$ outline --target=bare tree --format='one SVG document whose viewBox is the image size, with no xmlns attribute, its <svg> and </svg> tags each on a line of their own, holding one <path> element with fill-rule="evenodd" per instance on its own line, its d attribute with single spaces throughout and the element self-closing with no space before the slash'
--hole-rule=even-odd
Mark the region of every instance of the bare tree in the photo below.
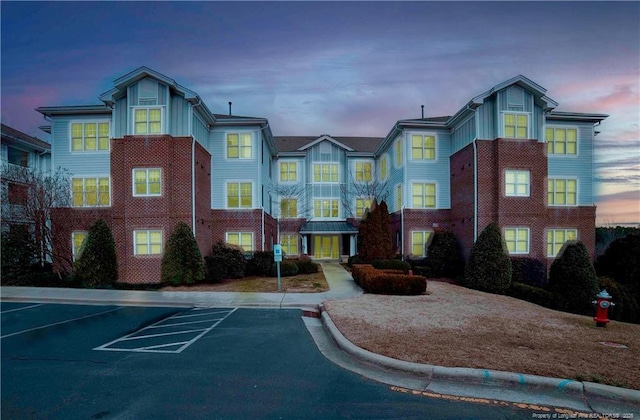
<svg viewBox="0 0 640 420">
<path fill-rule="evenodd" d="M 271 185 L 268 189 L 270 195 L 273 208 L 273 216 L 277 219 L 279 231 L 290 232 L 294 232 L 298 230 L 302 221 L 311 217 L 313 208 L 309 205 L 309 197 L 311 192 L 301 183 L 287 184 Z"/>
<path fill-rule="evenodd" d="M 348 170 L 348 178 L 347 182 L 340 185 L 342 206 L 346 214 L 352 217 L 356 217 L 356 212 L 355 201 L 360 198 L 367 200 L 371 203 L 375 202 L 379 203 L 383 201 L 388 201 L 387 199 L 390 193 L 389 184 L 389 177 L 385 180 L 379 180 L 375 174 L 372 174 L 371 179 L 367 181 L 361 181 L 356 179 L 356 175 Z"/>
</svg>

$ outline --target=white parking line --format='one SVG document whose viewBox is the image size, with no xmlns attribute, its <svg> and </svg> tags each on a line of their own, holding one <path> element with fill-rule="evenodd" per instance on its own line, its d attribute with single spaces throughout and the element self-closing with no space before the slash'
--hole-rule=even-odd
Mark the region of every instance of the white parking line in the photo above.
<svg viewBox="0 0 640 420">
<path fill-rule="evenodd" d="M 3 311 L 0 312 L 0 314 L 3 314 L 11 312 L 18 311 L 26 309 L 34 308 L 40 306 L 44 305 L 42 304 L 34 304 L 36 305 L 32 305 L 24 307 L 14 309 Z"/>
</svg>

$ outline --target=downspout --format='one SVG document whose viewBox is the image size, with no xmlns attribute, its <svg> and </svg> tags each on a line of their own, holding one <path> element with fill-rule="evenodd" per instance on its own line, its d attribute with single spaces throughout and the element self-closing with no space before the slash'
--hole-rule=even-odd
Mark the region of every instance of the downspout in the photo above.
<svg viewBox="0 0 640 420">
<path fill-rule="evenodd" d="M 404 250 L 405 246 L 404 241 L 405 243 L 404 220 L 404 210 L 405 208 L 404 204 L 401 208 L 401 254 L 403 262 L 405 259 L 405 255 Z"/>
<path fill-rule="evenodd" d="M 265 251 L 265 211 L 263 206 L 260 207 L 262 212 L 261 215 L 262 215 L 261 220 L 261 226 L 262 244 L 261 251 Z"/>
<path fill-rule="evenodd" d="M 474 115 L 475 129 L 476 134 L 472 142 L 473 143 L 474 175 L 474 217 L 473 215 L 474 223 L 474 243 L 476 242 L 478 235 L 478 160 L 477 143 L 479 131 L 479 122 L 477 116 L 477 108 L 471 108 L 467 105 L 467 110 L 473 111 Z"/>
<path fill-rule="evenodd" d="M 196 105 L 190 104 L 190 109 L 188 125 L 188 129 L 190 134 L 192 138 L 191 153 L 191 159 L 192 163 L 191 168 L 191 190 L 192 198 L 192 232 L 195 239 L 196 235 L 196 204 L 195 171 L 195 144 L 196 140 L 193 131 L 193 119 L 194 113 L 193 111 L 195 106 L 199 106 L 201 103 L 201 99 Z"/>
</svg>

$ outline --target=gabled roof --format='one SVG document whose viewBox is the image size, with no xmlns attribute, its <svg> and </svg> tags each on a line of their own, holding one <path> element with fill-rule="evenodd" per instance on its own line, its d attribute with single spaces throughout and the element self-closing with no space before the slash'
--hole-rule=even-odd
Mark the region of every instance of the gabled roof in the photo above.
<svg viewBox="0 0 640 420">
<path fill-rule="evenodd" d="M 549 110 L 554 108 L 559 104 L 545 95 L 546 89 L 522 75 L 519 75 L 514 77 L 496 85 L 487 91 L 473 98 L 470 102 L 477 104 L 481 104 L 488 98 L 497 92 L 505 88 L 515 84 L 533 93 L 536 103 L 541 106 L 545 110 Z"/>
<path fill-rule="evenodd" d="M 48 143 L 39 139 L 28 135 L 4 124 L 1 124 L 1 140 L 3 144 L 11 144 L 29 148 L 39 152 L 43 152 L 50 151 L 51 145 Z"/>
<path fill-rule="evenodd" d="M 365 152 L 372 153 L 377 149 L 378 145 L 382 142 L 383 138 L 379 137 L 337 137 L 326 135 L 321 135 L 320 137 L 314 136 L 281 136 L 275 137 L 276 147 L 279 152 L 290 152 L 303 151 L 323 141 L 329 141 L 349 152 Z"/>
</svg>

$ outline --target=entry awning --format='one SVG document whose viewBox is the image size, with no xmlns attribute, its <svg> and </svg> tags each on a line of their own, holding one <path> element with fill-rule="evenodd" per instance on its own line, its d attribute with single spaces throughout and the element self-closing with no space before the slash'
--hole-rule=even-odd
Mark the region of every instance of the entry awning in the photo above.
<svg viewBox="0 0 640 420">
<path fill-rule="evenodd" d="M 358 232 L 357 228 L 351 224 L 345 221 L 309 221 L 302 226 L 299 233 L 304 234 L 354 234 Z"/>
</svg>

